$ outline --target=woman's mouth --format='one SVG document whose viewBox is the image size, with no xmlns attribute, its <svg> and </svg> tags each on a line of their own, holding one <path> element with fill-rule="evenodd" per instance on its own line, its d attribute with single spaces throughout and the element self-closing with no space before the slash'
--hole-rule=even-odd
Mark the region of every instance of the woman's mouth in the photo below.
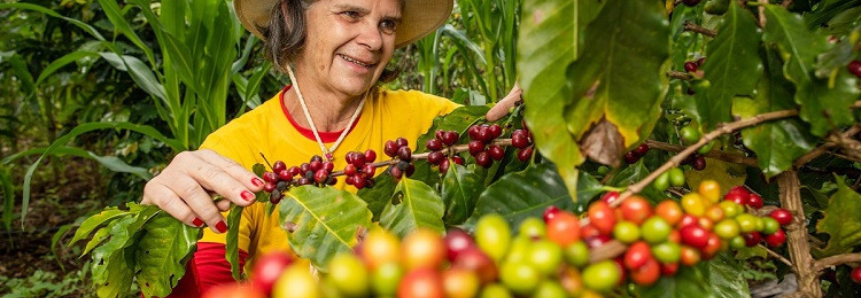
<svg viewBox="0 0 861 298">
<path fill-rule="evenodd" d="M 373 63 L 369 63 L 360 61 L 347 56 L 346 55 L 338 54 L 338 56 L 339 56 L 346 61 L 366 68 L 369 68 L 374 65 Z"/>
</svg>

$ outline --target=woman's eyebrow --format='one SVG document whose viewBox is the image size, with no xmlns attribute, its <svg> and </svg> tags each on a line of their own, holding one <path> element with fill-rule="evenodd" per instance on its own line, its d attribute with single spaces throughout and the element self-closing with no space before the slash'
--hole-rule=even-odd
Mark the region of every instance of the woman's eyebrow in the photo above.
<svg viewBox="0 0 861 298">
<path fill-rule="evenodd" d="M 348 3 L 335 4 L 335 10 L 340 11 L 355 11 L 362 15 L 365 15 L 371 12 L 369 9 L 358 6 Z M 402 18 L 400 14 L 395 15 L 390 15 L 384 16 L 384 19 L 393 21 L 397 23 L 401 23 Z"/>
</svg>

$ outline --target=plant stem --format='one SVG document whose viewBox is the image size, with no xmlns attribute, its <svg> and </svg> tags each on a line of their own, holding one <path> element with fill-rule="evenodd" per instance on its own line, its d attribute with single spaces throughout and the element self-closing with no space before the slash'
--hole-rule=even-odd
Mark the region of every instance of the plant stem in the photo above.
<svg viewBox="0 0 861 298">
<path fill-rule="evenodd" d="M 726 153 L 719 150 L 712 150 L 702 156 L 737 164 L 755 167 L 759 166 L 758 165 L 757 159 L 737 154 Z M 671 152 L 682 152 L 687 147 L 651 140 L 647 140 L 645 143 L 652 149 L 656 149 Z"/>
<path fill-rule="evenodd" d="M 828 267 L 849 263 L 861 263 L 861 253 L 849 253 L 845 254 L 841 254 L 821 259 L 814 262 L 814 271 L 820 272 Z"/>
<path fill-rule="evenodd" d="M 705 28 L 690 22 L 685 22 L 684 25 L 683 30 L 685 31 L 689 31 L 697 33 L 714 38 L 716 35 L 716 31 Z"/>
<path fill-rule="evenodd" d="M 822 295 L 818 276 L 814 266 L 814 260 L 810 253 L 807 230 L 805 226 L 806 220 L 801 199 L 798 175 L 794 170 L 789 170 L 777 176 L 777 181 L 779 189 L 781 206 L 785 209 L 791 212 L 794 216 L 795 220 L 785 227 L 787 236 L 787 240 L 786 245 L 793 265 L 792 267 L 797 276 L 798 284 L 798 296 L 807 297 L 821 297 Z"/>
<path fill-rule="evenodd" d="M 693 79 L 693 75 L 690 74 L 686 72 L 674 71 L 667 71 L 667 76 L 674 79 L 689 80 Z"/>
<path fill-rule="evenodd" d="M 763 244 L 758 244 L 758 246 L 766 250 L 767 253 L 773 257 L 777 258 L 779 260 L 785 264 L 791 267 L 793 267 L 792 263 L 784 257 L 781 255 L 771 250 L 765 246 L 761 245 Z"/>
</svg>

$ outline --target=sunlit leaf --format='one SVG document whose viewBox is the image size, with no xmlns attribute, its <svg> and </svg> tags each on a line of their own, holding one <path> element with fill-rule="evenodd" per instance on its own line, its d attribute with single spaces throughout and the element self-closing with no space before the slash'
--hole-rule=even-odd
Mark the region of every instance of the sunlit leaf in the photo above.
<svg viewBox="0 0 861 298">
<path fill-rule="evenodd" d="M 831 198 L 827 208 L 821 211 L 824 215 L 823 219 L 818 222 L 816 226 L 817 232 L 831 235 L 826 247 L 821 249 L 815 247 L 813 251 L 818 258 L 844 253 L 852 252 L 855 246 L 861 245 L 861 205 L 861 195 L 845 184 L 843 177 L 837 177 L 838 190 Z"/>
<path fill-rule="evenodd" d="M 185 273 L 186 265 L 202 232 L 201 228 L 191 227 L 178 220 L 166 213 L 161 212 L 143 226 L 143 235 L 138 244 L 135 256 L 137 263 L 137 283 L 146 297 L 164 297 L 170 294 L 173 289 Z"/>
<path fill-rule="evenodd" d="M 407 178 L 403 178 L 398 184 L 394 192 L 394 196 L 383 212 L 380 219 L 380 225 L 397 235 L 403 237 L 419 228 L 426 228 L 435 230 L 441 233 L 444 232 L 443 216 L 445 211 L 445 207 L 441 197 L 436 192 L 436 191 L 423 182 Z"/>
</svg>

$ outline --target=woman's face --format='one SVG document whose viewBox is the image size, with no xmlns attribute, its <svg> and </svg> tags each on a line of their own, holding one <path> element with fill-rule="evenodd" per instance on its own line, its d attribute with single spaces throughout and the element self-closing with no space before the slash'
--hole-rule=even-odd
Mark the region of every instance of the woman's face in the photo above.
<svg viewBox="0 0 861 298">
<path fill-rule="evenodd" d="M 361 96 L 374 85 L 394 53 L 396 30 L 401 18 L 401 0 L 321 0 L 316 2 L 306 11 L 307 31 L 305 45 L 297 59 L 298 72 L 303 73 L 315 84 L 325 90 L 351 96 Z"/>
</svg>

